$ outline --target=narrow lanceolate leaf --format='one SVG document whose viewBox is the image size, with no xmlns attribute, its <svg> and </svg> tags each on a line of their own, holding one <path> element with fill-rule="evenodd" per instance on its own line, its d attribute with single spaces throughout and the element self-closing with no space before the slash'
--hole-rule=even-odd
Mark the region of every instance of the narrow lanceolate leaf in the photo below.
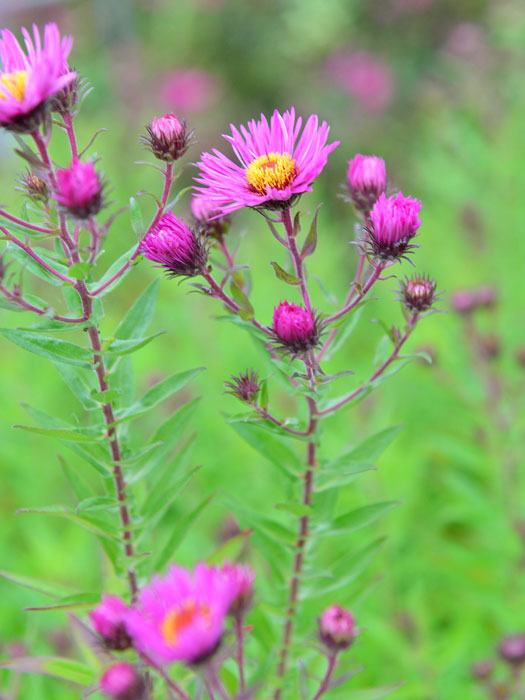
<svg viewBox="0 0 525 700">
<path fill-rule="evenodd" d="M 85 280 L 89 278 L 91 271 L 94 266 L 93 263 L 84 262 L 80 262 L 71 266 L 68 271 L 68 277 L 75 279 L 81 280 Z"/>
<path fill-rule="evenodd" d="M 58 339 L 37 334 L 29 334 L 23 331 L 8 329 L 0 329 L 0 334 L 15 344 L 29 351 L 52 360 L 89 368 L 92 357 L 91 352 L 85 348 L 80 347 L 72 343 Z"/>
<path fill-rule="evenodd" d="M 351 483 L 362 474 L 375 469 L 373 466 L 361 466 L 361 467 L 349 470 L 347 469 L 329 469 L 323 468 L 318 475 L 316 479 L 316 492 L 319 493 L 326 491 L 343 487 Z"/>
<path fill-rule="evenodd" d="M 149 326 L 153 317 L 157 301 L 160 282 L 159 278 L 146 288 L 146 289 L 138 298 L 128 311 L 119 325 L 115 333 L 115 338 L 119 340 L 126 340 L 132 338 L 141 338 Z"/>
<path fill-rule="evenodd" d="M 81 593 L 77 594 L 71 595 L 62 598 L 51 605 L 43 606 L 35 606 L 23 608 L 26 611 L 54 611 L 59 610 L 64 611 L 95 606 L 100 600 L 100 593 Z"/>
<path fill-rule="evenodd" d="M 56 505 L 35 509 L 19 509 L 17 513 L 27 513 L 49 515 L 66 519 L 97 535 L 114 541 L 118 539 L 116 530 L 106 522 L 100 521 L 90 517 L 80 517 L 71 512 L 70 509 L 62 505 Z"/>
<path fill-rule="evenodd" d="M 134 197 L 130 197 L 129 201 L 131 221 L 132 227 L 134 231 L 138 238 L 143 238 L 145 231 L 142 214 L 138 204 Z"/>
<path fill-rule="evenodd" d="M 399 425 L 381 431 L 366 439 L 355 447 L 338 458 L 329 462 L 325 465 L 327 469 L 332 470 L 341 469 L 358 465 L 371 465 L 381 454 L 397 435 L 403 426 Z"/>
<path fill-rule="evenodd" d="M 18 657 L 0 663 L 0 668 L 8 669 L 20 673 L 25 673 L 50 676 L 57 678 L 83 686 L 91 686 L 95 681 L 97 672 L 88 666 L 79 662 L 68 659 L 55 657 Z"/>
<path fill-rule="evenodd" d="M 301 251 L 301 255 L 303 259 L 308 256 L 314 253 L 317 243 L 317 222 L 318 216 L 320 209 L 323 206 L 321 202 L 316 209 L 309 232 L 304 242 L 303 247 Z"/>
<path fill-rule="evenodd" d="M 127 251 L 116 260 L 105 273 L 100 280 L 89 285 L 90 291 L 93 291 L 108 282 L 124 265 L 132 256 L 135 252 L 137 246 L 135 245 Z M 132 264 L 115 280 L 102 291 L 98 294 L 101 297 L 113 290 L 123 281 L 139 258 L 138 257 L 134 259 Z"/>
<path fill-rule="evenodd" d="M 8 242 L 6 249 L 11 257 L 13 257 L 25 267 L 29 271 L 36 276 L 55 286 L 61 286 L 66 283 L 54 275 L 36 261 L 23 249 Z M 68 268 L 52 259 L 48 250 L 38 247 L 32 249 L 46 262 L 53 266 L 59 272 L 65 276 L 68 274 Z"/>
<path fill-rule="evenodd" d="M 20 429 L 30 432 L 67 441 L 76 442 L 96 442 L 100 436 L 87 434 L 72 430 L 64 429 L 48 429 L 30 426 L 18 425 L 14 425 L 13 428 Z"/>
<path fill-rule="evenodd" d="M 226 561 L 233 562 L 237 560 L 245 546 L 252 532 L 250 529 L 239 533 L 230 538 L 211 555 L 207 558 L 207 562 L 211 565 L 220 564 Z"/>
<path fill-rule="evenodd" d="M 232 296 L 235 301 L 239 305 L 240 309 L 238 313 L 241 318 L 246 321 L 251 320 L 254 315 L 254 310 L 248 298 L 235 282 L 236 281 L 232 278 L 230 286 Z"/>
<path fill-rule="evenodd" d="M 99 409 L 99 405 L 95 399 L 91 396 L 91 391 L 87 383 L 87 374 L 81 369 L 71 365 L 56 361 L 53 363 L 66 385 L 73 393 L 80 402 L 85 410 L 91 410 Z"/>
<path fill-rule="evenodd" d="M 404 682 L 398 682 L 371 688 L 356 689 L 351 691 L 345 690 L 345 700 L 377 700 L 391 694 L 404 684 Z"/>
<path fill-rule="evenodd" d="M 285 474 L 294 478 L 302 471 L 302 465 L 301 461 L 297 455 L 290 447 L 286 440 L 278 436 L 269 433 L 256 424 L 243 422 L 232 422 L 231 425 L 238 434 L 249 444 L 262 455 L 276 466 Z"/>
<path fill-rule="evenodd" d="M 323 535 L 349 533 L 371 524 L 377 520 L 390 510 L 400 504 L 398 501 L 385 501 L 360 507 L 336 518 L 326 530 L 323 529 Z"/>
<path fill-rule="evenodd" d="M 136 401 L 130 407 L 118 412 L 118 421 L 125 420 L 144 414 L 152 408 L 162 402 L 181 389 L 190 381 L 204 370 L 204 367 L 200 367 L 175 374 L 160 382 L 155 385 L 144 394 L 143 397 Z"/>
<path fill-rule="evenodd" d="M 0 577 L 10 581 L 18 585 L 38 592 L 50 597 L 59 599 L 72 594 L 73 591 L 61 585 L 22 575 L 16 573 L 3 570 L 0 570 Z"/>
<path fill-rule="evenodd" d="M 199 516 L 206 507 L 210 504 L 214 497 L 214 493 L 206 498 L 188 515 L 183 519 L 177 523 L 177 527 L 174 528 L 171 535 L 155 561 L 152 570 L 157 571 L 161 570 L 165 565 L 173 556 L 178 547 L 183 540 L 192 524 Z"/>
<path fill-rule="evenodd" d="M 271 265 L 272 265 L 277 278 L 289 285 L 300 285 L 300 279 L 294 276 L 287 272 L 276 262 L 272 260 Z"/>
<path fill-rule="evenodd" d="M 295 516 L 300 517 L 312 515 L 313 509 L 309 506 L 297 503 L 279 503 L 274 506 L 278 510 L 285 511 Z"/>
<path fill-rule="evenodd" d="M 159 331 L 144 338 L 131 338 L 123 340 L 119 340 L 117 339 L 112 341 L 105 352 L 116 355 L 123 355 L 130 354 L 147 345 L 158 336 L 164 334 L 166 331 Z"/>
</svg>

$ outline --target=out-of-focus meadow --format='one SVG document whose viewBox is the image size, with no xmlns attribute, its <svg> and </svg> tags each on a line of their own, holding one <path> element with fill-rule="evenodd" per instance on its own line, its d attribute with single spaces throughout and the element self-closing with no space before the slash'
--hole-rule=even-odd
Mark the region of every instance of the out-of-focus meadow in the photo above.
<svg viewBox="0 0 525 700">
<path fill-rule="evenodd" d="M 341 300 L 354 271 L 353 211 L 339 196 L 349 158 L 358 152 L 384 156 L 391 184 L 423 200 L 420 246 L 413 257 L 417 271 L 430 273 L 444 292 L 438 305 L 444 311 L 421 323 L 409 348 L 430 352 L 434 364 L 412 363 L 353 410 L 329 421 L 322 453 L 336 452 L 382 427 L 405 425 L 373 471 L 340 493 L 341 503 L 356 505 L 374 500 L 399 500 L 400 504 L 373 527 L 385 539 L 380 552 L 362 577 L 362 594 L 343 601 L 353 609 L 363 632 L 352 653 L 361 670 L 348 687 L 353 689 L 404 681 L 394 696 L 401 700 L 482 698 L 470 675 L 471 663 L 492 653 L 501 636 L 525 627 L 523 530 L 525 494 L 519 477 L 525 367 L 514 356 L 525 343 L 523 276 L 525 209 L 525 9 L 521 0 L 261 0 L 257 3 L 223 0 L 95 0 L 0 3 L 1 25 L 11 28 L 52 20 L 76 38 L 71 64 L 94 85 L 77 122 L 82 143 L 99 127 L 108 128 L 95 144 L 114 199 L 125 204 L 137 190 L 159 191 L 159 178 L 152 169 L 132 163 L 146 158 L 137 138 L 151 118 L 172 110 L 195 127 L 198 140 L 186 159 L 196 161 L 201 151 L 219 145 L 228 125 L 293 105 L 300 114 L 318 113 L 341 143 L 301 208 L 313 210 L 321 200 L 319 250 L 312 269 Z M 213 490 L 215 504 L 198 520 L 179 551 L 180 562 L 189 565 L 212 552 L 229 519 L 228 494 L 233 493 L 266 510 L 283 498 L 278 474 L 227 425 L 220 413 L 236 411 L 235 399 L 223 393 L 223 381 L 250 365 L 262 368 L 247 334 L 212 319 L 219 309 L 175 282 L 164 280 L 154 326 L 167 332 L 135 356 L 137 385 L 143 387 L 178 369 L 206 366 L 190 390 L 202 396 L 191 430 L 199 433 L 191 460 L 203 467 L 176 507 L 181 517 Z M 28 423 L 24 402 L 68 418 L 79 410 L 76 399 L 45 360 L 1 341 L 0 568 L 91 590 L 100 578 L 100 555 L 90 534 L 57 519 L 14 512 L 19 508 L 71 502 L 57 453 L 75 466 L 77 457 L 55 442 L 9 429 L 12 424 Z M 42 602 L 41 596 L 0 579 L 2 653 L 13 654 L 26 644 L 32 653 L 51 654 L 70 645 L 63 614 L 22 610 Z M 255 283 L 253 300 L 261 319 L 269 322 L 273 306 L 283 294 L 268 263 L 278 253 L 261 217 L 247 211 L 237 215 L 233 236 L 243 235 L 240 260 L 250 265 Z M 393 301 L 396 282 L 381 284 L 378 302 L 369 304 L 344 354 L 344 367 L 367 377 L 382 330 L 376 319 L 402 324 L 401 307 Z M 473 357 L 461 317 L 449 308 L 453 291 L 486 283 L 498 287 L 498 303 L 475 317 L 491 348 Z M 107 301 L 104 332 L 109 335 L 124 311 L 157 273 L 145 259 Z M 1 133 L 0 201 L 18 211 L 12 184 L 22 165 L 12 153 L 12 138 Z M 76 698 L 79 690 L 29 676 L 22 679 L 23 698 Z M 106 266 L 135 242 L 127 213 L 115 223 L 100 264 Z M 344 540 L 334 537 L 334 552 L 358 545 L 362 530 Z M 21 315 L 1 310 L 1 326 L 19 326 Z M 153 428 L 149 419 L 135 424 L 136 443 Z M 327 307 L 321 288 L 314 288 L 315 304 Z M 146 195 L 139 200 L 146 216 L 153 206 Z M 186 186 L 195 170 L 186 168 L 180 182 Z M 176 213 L 188 212 L 187 196 Z M 406 261 L 395 273 L 411 273 Z"/>
</svg>

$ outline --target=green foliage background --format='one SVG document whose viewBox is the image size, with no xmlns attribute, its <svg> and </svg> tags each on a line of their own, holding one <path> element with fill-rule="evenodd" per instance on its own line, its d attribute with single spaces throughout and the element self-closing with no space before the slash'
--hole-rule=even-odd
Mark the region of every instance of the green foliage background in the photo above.
<svg viewBox="0 0 525 700">
<path fill-rule="evenodd" d="M 385 156 L 392 184 L 423 200 L 420 248 L 414 256 L 417 270 L 431 273 L 444 293 L 439 307 L 449 309 L 450 293 L 460 287 L 494 282 L 500 290 L 500 304 L 480 321 L 501 337 L 501 356 L 495 362 L 507 382 L 503 402 L 513 428 L 499 433 L 487 405 L 484 386 L 473 366 L 459 319 L 452 313 L 434 315 L 420 326 L 409 349 L 432 349 L 434 365 L 412 364 L 354 409 L 328 422 L 322 454 L 333 455 L 382 428 L 403 423 L 404 428 L 371 472 L 340 492 L 340 512 L 371 501 L 398 500 L 401 504 L 365 532 L 333 540 L 334 554 L 386 535 L 382 548 L 347 600 L 363 630 L 351 657 L 364 670 L 347 687 L 357 689 L 405 681 L 395 695 L 400 700 L 467 700 L 482 697 L 470 679 L 470 663 L 490 653 L 502 634 L 524 629 L 522 545 L 511 521 L 504 465 L 510 450 L 519 451 L 520 397 L 525 373 L 514 360 L 514 351 L 525 343 L 523 277 L 525 204 L 524 129 L 525 12 L 519 0 L 436 0 L 428 9 L 395 16 L 393 2 L 368 3 L 364 0 L 264 0 L 260 2 L 81 0 L 69 3 L 1 9 L 2 25 L 16 31 L 19 25 L 53 20 L 75 35 L 74 66 L 94 84 L 77 124 L 82 144 L 102 125 L 109 129 L 96 142 L 103 169 L 112 185 L 112 196 L 124 204 L 136 190 L 160 190 L 155 171 L 131 163 L 145 157 L 136 140 L 145 123 L 164 109 L 156 88 L 160 74 L 179 65 L 208 69 L 222 84 L 219 98 L 204 112 L 189 116 L 200 140 L 188 156 L 195 161 L 201 149 L 220 145 L 220 134 L 232 123 L 293 104 L 302 115 L 315 111 L 332 125 L 332 135 L 341 142 L 311 195 L 302 199 L 301 210 L 312 210 L 321 200 L 319 246 L 309 266 L 341 299 L 355 268 L 352 210 L 337 197 L 348 159 L 357 151 Z M 135 356 L 137 385 L 142 391 L 151 383 L 174 372 L 202 365 L 208 368 L 187 388 L 187 397 L 202 395 L 189 431 L 199 431 L 191 461 L 203 468 L 173 509 L 173 525 L 213 491 L 214 503 L 199 519 L 179 549 L 179 562 L 188 565 L 214 551 L 232 494 L 266 512 L 283 499 L 283 483 L 273 467 L 241 440 L 220 414 L 239 410 L 233 398 L 222 393 L 224 379 L 250 365 L 263 369 L 248 336 L 230 325 L 213 321 L 219 309 L 184 286 L 163 279 L 153 330 L 166 329 L 166 333 Z M 23 401 L 69 420 L 79 409 L 76 400 L 45 360 L 0 341 L 1 404 L 0 567 L 87 590 L 97 589 L 101 562 L 96 543 L 89 533 L 49 517 L 13 513 L 19 508 L 72 502 L 56 453 L 78 468 L 75 456 L 53 441 L 10 429 L 11 424 L 28 423 Z M 323 77 L 322 64 L 333 51 L 348 45 L 371 50 L 386 60 L 396 76 L 395 102 L 382 114 L 363 115 L 357 104 Z M 63 614 L 23 612 L 23 608 L 43 602 L 39 595 L 0 580 L 3 649 L 22 639 L 33 654 L 55 653 L 67 628 Z M 260 320 L 269 322 L 273 305 L 288 292 L 275 278 L 269 264 L 279 253 L 260 216 L 244 211 L 235 221 L 244 234 L 240 259 L 252 267 L 254 302 Z M 403 318 L 390 290 L 397 284 L 384 282 L 334 369 L 351 368 L 359 378 L 367 377 L 382 329 L 373 319 L 400 324 Z M 105 333 L 110 336 L 122 314 L 158 273 L 144 260 L 106 302 Z M 9 136 L 0 135 L 2 202 L 18 207 L 10 185 L 21 164 L 12 156 Z M 135 242 L 126 214 L 115 223 L 100 264 L 105 267 Z M 76 698 L 78 690 L 30 676 L 22 678 L 22 697 Z M 454 54 L 445 47 L 452 28 L 467 21 L 479 30 L 480 45 L 469 53 Z M 156 427 L 150 416 L 134 424 L 136 445 Z M 0 311 L 2 327 L 19 325 L 21 315 Z M 176 407 L 168 403 L 159 409 L 158 423 Z M 274 399 L 283 413 L 291 404 L 281 394 Z M 152 208 L 146 196 L 140 200 L 145 216 Z M 314 638 L 315 620 L 302 620 Z M 320 289 L 314 290 L 314 302 L 325 305 Z M 177 213 L 188 211 L 187 197 Z M 524 490 L 513 493 L 518 505 Z M 396 272 L 411 273 L 409 264 Z"/>
</svg>

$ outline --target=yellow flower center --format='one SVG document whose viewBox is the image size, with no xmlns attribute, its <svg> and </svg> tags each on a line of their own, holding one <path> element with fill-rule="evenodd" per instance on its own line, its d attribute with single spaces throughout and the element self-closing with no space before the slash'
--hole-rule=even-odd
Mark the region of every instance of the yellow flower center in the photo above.
<svg viewBox="0 0 525 700">
<path fill-rule="evenodd" d="M 249 164 L 246 170 L 246 179 L 250 190 L 261 195 L 266 195 L 269 188 L 283 190 L 292 183 L 297 173 L 295 161 L 289 153 L 278 153 L 272 152 L 257 158 Z"/>
<path fill-rule="evenodd" d="M 190 600 L 183 604 L 180 608 L 170 610 L 164 619 L 161 626 L 161 633 L 168 645 L 173 646 L 176 642 L 179 632 L 189 625 L 192 624 L 197 617 L 201 616 L 205 618 L 209 621 L 210 613 L 208 606 L 204 604 L 197 604 Z"/>
<path fill-rule="evenodd" d="M 0 75 L 0 99 L 8 99 L 11 94 L 18 102 L 22 102 L 25 95 L 25 91 L 28 75 L 27 71 L 20 70 L 12 73 L 7 73 Z"/>
</svg>

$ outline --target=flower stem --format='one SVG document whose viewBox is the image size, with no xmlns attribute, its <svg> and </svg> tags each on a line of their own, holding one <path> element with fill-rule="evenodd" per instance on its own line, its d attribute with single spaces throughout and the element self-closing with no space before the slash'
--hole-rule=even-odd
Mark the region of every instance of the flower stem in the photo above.
<svg viewBox="0 0 525 700">
<path fill-rule="evenodd" d="M 244 629 L 242 617 L 235 617 L 235 632 L 237 644 L 237 661 L 239 672 L 239 676 L 240 692 L 243 693 L 245 689 L 244 659 Z"/>
<path fill-rule="evenodd" d="M 296 275 L 300 281 L 300 290 L 306 310 L 311 313 L 312 311 L 306 282 L 304 274 L 303 261 L 297 246 L 297 242 L 294 233 L 290 208 L 283 210 L 281 217 L 282 222 L 286 231 L 288 246 L 291 255 L 294 268 Z"/>
<path fill-rule="evenodd" d="M 318 700 L 329 688 L 330 683 L 333 672 L 335 668 L 336 662 L 336 655 L 334 654 L 328 657 L 328 665 L 325 676 L 318 690 L 313 699 L 314 700 Z"/>
</svg>

